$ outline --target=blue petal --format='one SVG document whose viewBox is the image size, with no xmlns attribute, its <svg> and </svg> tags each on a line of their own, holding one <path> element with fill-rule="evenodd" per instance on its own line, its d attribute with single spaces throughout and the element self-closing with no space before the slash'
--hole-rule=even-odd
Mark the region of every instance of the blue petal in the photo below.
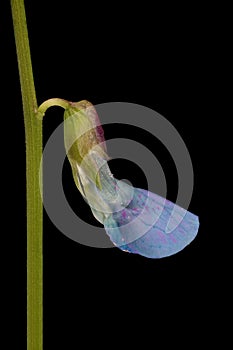
<svg viewBox="0 0 233 350">
<path fill-rule="evenodd" d="M 111 214 L 104 222 L 105 229 L 111 240 L 118 248 L 133 253 L 142 255 L 151 258 L 160 258 L 172 255 L 180 251 L 184 248 L 196 237 L 199 226 L 199 220 L 197 216 L 173 203 L 155 194 L 145 190 L 135 188 L 132 200 L 125 208 Z"/>
</svg>

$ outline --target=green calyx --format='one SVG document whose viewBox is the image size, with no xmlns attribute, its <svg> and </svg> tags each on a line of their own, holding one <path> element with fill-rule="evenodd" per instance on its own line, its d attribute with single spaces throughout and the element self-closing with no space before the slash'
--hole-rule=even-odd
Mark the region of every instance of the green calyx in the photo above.
<svg viewBox="0 0 233 350">
<path fill-rule="evenodd" d="M 54 98 L 48 100 L 41 104 L 36 113 L 37 118 L 42 119 L 47 109 L 53 106 L 59 106 L 65 109 L 64 116 L 64 142 L 67 155 L 72 168 L 72 171 L 75 182 L 80 192 L 85 196 L 85 182 L 92 181 L 101 190 L 101 183 L 99 173 L 99 169 L 100 165 L 96 162 L 96 158 L 95 154 L 98 154 L 98 157 L 104 160 L 108 160 L 103 132 L 97 113 L 93 105 L 89 102 L 85 100 L 78 102 L 71 102 L 58 98 Z"/>
</svg>

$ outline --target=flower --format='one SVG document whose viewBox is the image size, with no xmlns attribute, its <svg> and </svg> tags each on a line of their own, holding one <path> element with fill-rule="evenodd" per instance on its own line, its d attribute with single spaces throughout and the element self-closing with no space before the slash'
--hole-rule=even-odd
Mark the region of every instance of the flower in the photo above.
<svg viewBox="0 0 233 350">
<path fill-rule="evenodd" d="M 79 190 L 89 205 L 95 218 L 104 225 L 106 231 L 113 243 L 122 250 L 152 258 L 159 258 L 175 254 L 184 248 L 196 237 L 199 227 L 199 220 L 197 216 L 175 204 L 151 192 L 130 186 L 125 183 L 114 178 L 107 163 L 109 159 L 106 147 L 103 130 L 94 106 L 89 101 L 82 101 L 75 103 L 57 98 L 47 100 L 41 104 L 36 113 L 37 117 L 41 119 L 49 107 L 56 105 L 65 108 L 64 119 L 64 139 L 66 151 L 72 170 L 74 180 Z"/>
<path fill-rule="evenodd" d="M 89 205 L 95 218 L 104 225 L 105 229 L 111 240 L 117 247 L 125 251 L 145 256 L 151 258 L 162 258 L 177 253 L 189 244 L 196 236 L 199 226 L 199 220 L 197 216 L 158 195 L 142 189 L 136 188 L 114 178 L 107 163 L 109 159 L 107 152 L 103 131 L 96 111 L 93 105 L 87 101 L 82 101 L 77 103 L 70 103 L 64 114 L 65 123 L 64 132 L 65 145 L 68 158 L 71 165 L 74 180 L 79 190 Z"/>
</svg>

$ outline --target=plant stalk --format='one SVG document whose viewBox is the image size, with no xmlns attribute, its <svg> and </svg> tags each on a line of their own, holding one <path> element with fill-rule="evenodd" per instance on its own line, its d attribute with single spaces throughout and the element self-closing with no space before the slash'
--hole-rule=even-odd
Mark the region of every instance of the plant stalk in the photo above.
<svg viewBox="0 0 233 350">
<path fill-rule="evenodd" d="M 28 35 L 25 11 L 24 0 L 11 0 L 11 5 L 16 47 L 21 89 L 23 106 L 26 147 L 26 180 L 27 214 L 27 350 L 42 350 L 43 346 L 43 248 L 42 244 L 43 230 L 43 216 L 42 201 L 39 186 L 39 171 L 42 154 L 42 122 L 34 116 L 37 109 L 37 103 L 33 75 Z"/>
</svg>

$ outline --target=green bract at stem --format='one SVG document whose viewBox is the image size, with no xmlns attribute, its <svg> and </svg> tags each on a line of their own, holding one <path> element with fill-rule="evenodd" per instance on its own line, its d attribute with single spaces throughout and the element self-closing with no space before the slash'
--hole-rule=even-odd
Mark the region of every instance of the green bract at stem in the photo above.
<svg viewBox="0 0 233 350">
<path fill-rule="evenodd" d="M 43 244 L 42 240 L 43 234 L 42 228 L 43 216 L 42 200 L 39 188 L 39 172 L 42 155 L 42 124 L 39 120 L 35 118 L 35 112 L 37 108 L 36 92 L 35 91 L 32 67 L 24 3 L 24 0 L 11 0 L 11 6 L 15 39 L 19 72 L 22 97 L 25 130 L 26 152 L 26 176 L 27 210 L 27 350 L 42 350 L 43 346 Z"/>
</svg>

